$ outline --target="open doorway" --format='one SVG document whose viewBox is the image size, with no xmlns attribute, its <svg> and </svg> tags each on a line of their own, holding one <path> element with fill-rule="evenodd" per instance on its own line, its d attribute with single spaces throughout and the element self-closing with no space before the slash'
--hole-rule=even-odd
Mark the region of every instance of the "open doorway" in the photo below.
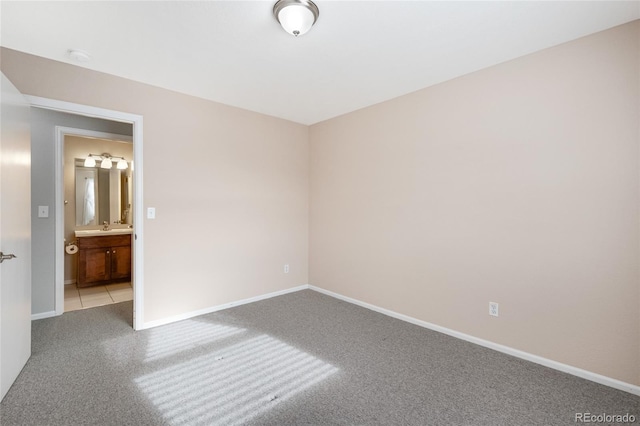
<svg viewBox="0 0 640 426">
<path fill-rule="evenodd" d="M 54 156 L 53 185 L 49 186 L 44 180 L 41 188 L 35 187 L 37 197 L 43 200 L 51 197 L 54 207 L 55 231 L 53 241 L 43 232 L 41 256 L 41 265 L 34 265 L 33 269 L 40 279 L 34 280 L 32 305 L 37 307 L 36 314 L 32 314 L 32 319 L 36 319 L 63 314 L 64 310 L 65 258 L 65 244 L 64 215 L 65 205 L 63 165 L 65 126 L 80 128 L 84 126 L 76 126 L 73 118 L 98 121 L 109 123 L 108 128 L 120 128 L 124 125 L 127 131 L 116 131 L 117 135 L 130 133 L 135 165 L 132 171 L 132 182 L 131 186 L 132 200 L 131 213 L 134 226 L 131 232 L 131 252 L 132 262 L 131 279 L 133 291 L 133 328 L 137 330 L 144 328 L 143 253 L 143 217 L 142 213 L 143 187 L 143 152 L 142 145 L 143 123 L 142 116 L 84 105 L 31 96 L 26 96 L 34 111 L 49 111 L 54 115 L 65 115 L 68 120 L 49 119 L 50 114 L 40 120 L 48 125 L 54 125 L 55 128 L 46 127 L 39 129 L 40 137 L 45 142 L 39 148 L 38 161 L 48 161 Z M 54 290 L 54 300 L 49 299 L 51 295 L 47 277 L 55 276 Z M 46 145 L 48 135 L 55 133 L 55 144 Z M 49 226 L 47 221 L 35 222 L 37 225 L 44 228 Z M 95 137 L 95 134 L 76 134 L 76 136 Z M 47 311 L 50 302 L 53 306 L 53 311 Z M 95 130 L 109 132 L 113 131 L 99 128 Z M 48 176 L 49 171 L 43 169 L 43 175 Z M 105 152 L 90 152 L 99 156 Z M 53 186 L 55 194 L 49 192 Z"/>
<path fill-rule="evenodd" d="M 133 216 L 133 172 L 134 166 L 132 136 L 90 131 L 82 129 L 59 128 L 63 135 L 63 196 L 65 253 L 64 258 L 64 312 L 90 308 L 133 300 L 132 275 L 132 237 L 134 229 Z"/>
</svg>

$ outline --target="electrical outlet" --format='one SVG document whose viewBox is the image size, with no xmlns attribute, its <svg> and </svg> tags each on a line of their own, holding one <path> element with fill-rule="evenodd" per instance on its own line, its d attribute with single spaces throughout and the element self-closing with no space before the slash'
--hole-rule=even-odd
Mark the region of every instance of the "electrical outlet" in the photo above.
<svg viewBox="0 0 640 426">
<path fill-rule="evenodd" d="M 285 264 L 284 267 L 284 273 L 289 273 L 289 264 Z"/>
<path fill-rule="evenodd" d="M 489 315 L 498 317 L 499 315 L 499 304 L 495 302 L 489 302 Z"/>
</svg>

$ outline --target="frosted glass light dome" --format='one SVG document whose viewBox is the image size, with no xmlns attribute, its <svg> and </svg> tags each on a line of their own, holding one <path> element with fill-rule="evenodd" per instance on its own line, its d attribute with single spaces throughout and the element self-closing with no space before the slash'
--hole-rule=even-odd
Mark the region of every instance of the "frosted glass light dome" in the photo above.
<svg viewBox="0 0 640 426">
<path fill-rule="evenodd" d="M 110 158 L 104 158 L 101 162 L 101 163 L 100 167 L 104 169 L 111 169 L 112 167 L 112 162 Z"/>
<path fill-rule="evenodd" d="M 128 165 L 125 159 L 123 158 L 122 158 L 118 160 L 117 165 L 117 169 L 123 170 L 128 168 Z"/>
<path fill-rule="evenodd" d="M 94 158 L 90 155 L 85 159 L 84 163 L 84 167 L 94 167 L 96 166 L 96 162 Z"/>
<path fill-rule="evenodd" d="M 279 0 L 274 6 L 274 15 L 285 31 L 297 37 L 308 32 L 316 21 L 319 15 L 319 11 L 317 7 L 313 2 L 306 0 Z"/>
</svg>

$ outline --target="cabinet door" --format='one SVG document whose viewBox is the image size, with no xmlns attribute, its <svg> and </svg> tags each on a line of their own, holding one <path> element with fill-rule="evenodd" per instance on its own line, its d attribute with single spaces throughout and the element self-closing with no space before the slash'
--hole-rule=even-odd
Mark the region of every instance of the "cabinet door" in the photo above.
<svg viewBox="0 0 640 426">
<path fill-rule="evenodd" d="M 130 278 L 131 274 L 131 246 L 120 246 L 118 247 L 113 247 L 111 254 L 111 279 L 115 280 L 118 279 Z"/>
<path fill-rule="evenodd" d="M 110 249 L 100 248 L 96 248 L 92 249 L 86 249 L 85 262 L 85 276 L 84 283 L 91 283 L 110 279 Z"/>
</svg>

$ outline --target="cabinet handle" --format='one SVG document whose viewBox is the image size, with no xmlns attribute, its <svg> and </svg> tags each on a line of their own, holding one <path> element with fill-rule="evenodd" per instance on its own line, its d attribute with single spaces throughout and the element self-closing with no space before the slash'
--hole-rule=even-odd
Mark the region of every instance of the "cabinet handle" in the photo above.
<svg viewBox="0 0 640 426">
<path fill-rule="evenodd" d="M 117 251 L 113 250 L 113 254 L 116 254 L 116 252 Z"/>
<path fill-rule="evenodd" d="M 110 251 L 105 252 L 108 254 L 110 254 Z"/>
</svg>

